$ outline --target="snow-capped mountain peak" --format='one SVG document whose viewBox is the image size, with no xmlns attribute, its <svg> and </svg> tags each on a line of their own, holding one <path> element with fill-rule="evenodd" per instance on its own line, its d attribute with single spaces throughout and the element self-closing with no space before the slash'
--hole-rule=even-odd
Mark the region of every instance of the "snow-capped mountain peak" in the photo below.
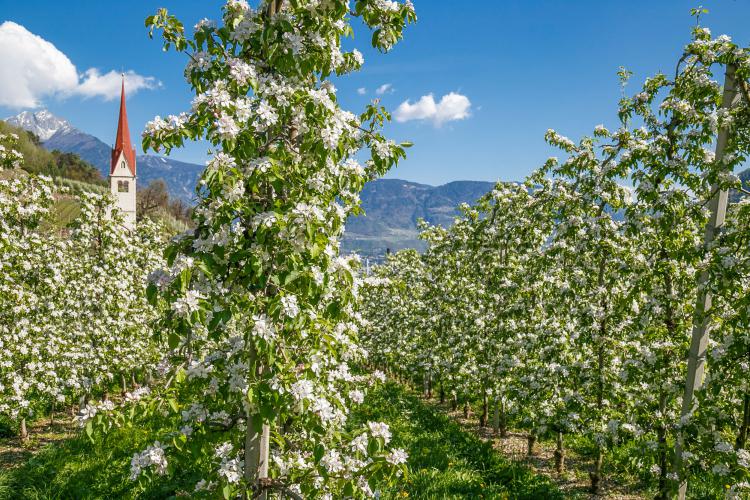
<svg viewBox="0 0 750 500">
<path fill-rule="evenodd" d="M 61 130 L 68 130 L 73 129 L 72 125 L 66 120 L 56 116 L 47 110 L 43 109 L 38 111 L 24 111 L 15 116 L 9 117 L 5 121 L 10 124 L 30 131 L 37 135 L 41 141 L 45 141 L 49 139 L 56 133 Z"/>
</svg>

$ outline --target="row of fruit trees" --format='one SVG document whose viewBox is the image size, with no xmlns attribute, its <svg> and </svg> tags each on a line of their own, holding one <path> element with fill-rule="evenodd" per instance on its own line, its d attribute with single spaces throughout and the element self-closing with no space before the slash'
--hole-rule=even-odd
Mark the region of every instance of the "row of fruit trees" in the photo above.
<svg viewBox="0 0 750 500">
<path fill-rule="evenodd" d="M 125 228 L 110 199 L 97 194 L 86 193 L 77 197 L 57 191 L 51 179 L 25 173 L 18 168 L 24 159 L 13 147 L 18 137 L 0 134 L 0 297 L 0 413 L 19 421 L 22 437 L 26 438 L 26 419 L 41 413 L 52 413 L 76 403 L 83 405 L 92 397 L 103 398 L 115 386 L 125 393 L 147 378 L 163 356 L 153 338 L 151 326 L 158 311 L 147 303 L 144 291 L 149 271 L 162 265 L 163 235 L 154 224 L 144 221 L 135 235 Z M 77 202 L 80 212 L 73 225 L 61 233 L 55 226 L 55 203 L 60 197 Z"/>
<path fill-rule="evenodd" d="M 44 233 L 43 219 L 55 200 L 49 180 L 32 176 L 0 182 L 2 212 L 0 302 L 2 352 L 0 356 L 0 412 L 22 419 L 53 404 L 68 405 L 81 397 L 79 420 L 91 437 L 119 426 L 150 428 L 157 422 L 159 439 L 145 450 L 134 450 L 130 479 L 142 482 L 184 466 L 202 473 L 191 494 L 196 497 L 261 498 L 281 495 L 294 498 L 364 498 L 404 473 L 406 453 L 389 445 L 391 434 L 387 424 L 375 421 L 355 430 L 346 424 L 350 406 L 361 403 L 368 387 L 383 377 L 360 370 L 364 351 L 357 345 L 359 258 L 339 256 L 339 241 L 347 216 L 359 213 L 359 193 L 367 180 L 381 176 L 405 155 L 406 145 L 384 139 L 379 130 L 390 117 L 384 109 L 371 104 L 359 116 L 339 108 L 332 78 L 360 69 L 364 61 L 359 50 L 343 50 L 343 39 L 353 35 L 352 20 L 372 31 L 372 46 L 385 53 L 401 38 L 404 27 L 416 19 L 412 4 L 383 0 L 266 0 L 256 10 L 244 0 L 229 0 L 218 21 L 202 20 L 188 37 L 181 22 L 163 9 L 146 20 L 146 26 L 162 32 L 165 46 L 187 54 L 186 78 L 196 94 L 189 112 L 150 121 L 143 136 L 143 147 L 166 152 L 187 140 L 206 139 L 215 150 L 196 188 L 195 228 L 165 244 L 154 240 L 146 222 L 133 234 L 123 228 L 108 198 L 82 197 L 82 213 L 71 233 L 53 239 Z M 7 144 L 2 151 L 5 168 L 15 168 L 22 160 Z M 112 398 L 110 388 L 128 384 L 138 389 Z M 372 153 L 363 165 L 353 158 L 363 150 Z"/>
<path fill-rule="evenodd" d="M 612 131 L 597 125 L 592 135 L 575 142 L 550 130 L 545 139 L 562 151 L 564 159 L 551 158 L 523 183 L 499 183 L 473 206 L 465 205 L 452 228 L 422 226 L 422 237 L 429 246 L 423 256 L 412 250 L 395 253 L 365 281 L 363 342 L 376 365 L 464 400 L 476 398 L 485 401 L 481 419 L 486 424 L 490 412 L 501 431 L 509 419 L 528 430 L 530 449 L 538 436 L 558 436 L 557 468 L 564 466 L 564 435 L 580 435 L 595 445 L 590 474 L 592 490 L 599 491 L 605 456 L 617 446 L 638 450 L 637 466 L 655 476 L 660 498 L 668 498 L 685 479 L 711 476 L 731 495 L 748 494 L 750 476 L 750 309 L 750 203 L 746 199 L 730 205 L 727 222 L 712 242 L 703 244 L 710 202 L 741 186 L 733 171 L 746 159 L 750 146 L 750 102 L 747 81 L 750 71 L 750 53 L 724 36 L 712 38 L 708 30 L 697 26 L 672 75 L 658 74 L 648 79 L 634 96 L 624 93 L 629 73 L 621 69 L 623 95 L 619 104 L 620 127 Z M 681 407 L 693 323 L 707 320 L 710 327 L 706 374 L 702 389 L 696 393 L 697 407 L 682 416 Z M 710 293 L 714 301 L 704 317 L 695 318 L 698 291 Z M 720 156 L 711 150 L 721 129 L 727 137 Z M 673 452 L 677 438 L 682 439 L 680 469 Z M 722 99 L 724 71 L 729 88 Z M 699 273 L 706 272 L 706 282 L 698 286 Z"/>
</svg>

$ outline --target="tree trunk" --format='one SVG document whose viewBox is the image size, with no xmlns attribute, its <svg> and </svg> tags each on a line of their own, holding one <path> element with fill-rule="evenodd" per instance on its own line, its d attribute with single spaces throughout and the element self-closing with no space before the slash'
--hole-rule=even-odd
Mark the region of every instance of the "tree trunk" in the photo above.
<svg viewBox="0 0 750 500">
<path fill-rule="evenodd" d="M 500 404 L 500 436 L 505 439 L 508 435 L 507 430 L 507 415 L 505 411 L 504 403 L 501 399 Z"/>
<path fill-rule="evenodd" d="M 600 493 L 601 481 L 601 477 L 603 461 L 603 450 L 599 445 L 597 448 L 597 453 L 592 473 L 590 471 L 591 491 L 592 494 L 597 495 Z"/>
<path fill-rule="evenodd" d="M 667 441 L 667 430 L 665 425 L 662 421 L 657 428 L 658 455 L 660 471 L 659 475 L 657 500 L 666 500 L 670 498 L 671 494 L 670 484 L 667 477 L 668 472 Z M 663 416 L 666 409 L 666 394 L 662 392 L 660 395 L 660 405 L 659 403 L 660 412 Z"/>
<path fill-rule="evenodd" d="M 743 418 L 737 438 L 736 443 L 736 449 L 744 448 L 747 442 L 748 432 L 750 428 L 750 393 L 746 393 L 744 397 L 743 414 Z"/>
<path fill-rule="evenodd" d="M 55 409 L 55 400 L 53 400 L 51 404 L 50 415 L 50 423 L 49 421 L 50 426 L 54 425 Z"/>
<path fill-rule="evenodd" d="M 455 393 L 451 395 L 451 409 L 452 411 L 456 411 L 457 409 L 458 403 L 456 394 Z"/>
<path fill-rule="evenodd" d="M 558 431 L 557 436 L 557 446 L 554 454 L 555 458 L 555 469 L 558 474 L 562 474 L 565 469 L 565 453 L 564 446 L 563 433 Z"/>
<path fill-rule="evenodd" d="M 483 396 L 482 411 L 479 421 L 479 425 L 483 428 L 487 426 L 488 420 L 488 400 L 486 391 Z"/>
<path fill-rule="evenodd" d="M 125 372 L 121 373 L 121 393 L 124 397 L 124 395 L 127 391 L 127 387 L 126 378 L 124 373 Z"/>
<path fill-rule="evenodd" d="M 20 424 L 20 437 L 23 443 L 28 442 L 29 437 L 28 434 L 26 420 L 25 418 L 22 418 Z"/>
<path fill-rule="evenodd" d="M 441 380 L 440 385 L 439 392 L 440 404 L 444 404 L 445 402 L 445 394 L 444 387 L 442 382 Z"/>
<path fill-rule="evenodd" d="M 464 404 L 463 411 L 464 418 L 467 419 L 469 418 L 470 412 L 471 410 L 470 405 L 468 400 L 466 400 Z"/>
<path fill-rule="evenodd" d="M 535 451 L 534 449 L 537 439 L 537 438 L 536 434 L 532 431 L 527 437 L 527 457 L 531 457 L 535 455 Z"/>
<path fill-rule="evenodd" d="M 493 412 L 493 431 L 496 436 L 499 433 L 500 425 L 500 398 L 496 396 Z"/>
</svg>

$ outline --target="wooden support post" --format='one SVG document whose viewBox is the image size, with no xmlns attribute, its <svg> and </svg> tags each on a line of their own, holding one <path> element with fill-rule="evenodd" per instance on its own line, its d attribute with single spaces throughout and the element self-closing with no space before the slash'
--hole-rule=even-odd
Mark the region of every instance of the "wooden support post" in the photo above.
<svg viewBox="0 0 750 500">
<path fill-rule="evenodd" d="M 703 269 L 698 278 L 698 295 L 695 310 L 691 343 L 688 360 L 687 375 L 681 413 L 683 418 L 691 415 L 695 408 L 695 392 L 702 386 L 709 338 L 709 315 L 712 303 L 711 294 L 705 286 L 708 280 L 708 271 Z M 705 228 L 704 237 L 704 246 L 706 249 L 717 236 L 725 221 L 728 199 L 728 190 L 719 190 L 715 184 L 712 188 L 713 196 L 709 203 L 710 217 Z M 738 95 L 735 77 L 735 66 L 730 64 L 726 66 L 725 81 L 721 108 L 730 109 Z M 730 132 L 727 126 L 722 126 L 718 133 L 715 156 L 715 163 L 720 164 L 723 159 Z M 674 471 L 679 475 L 682 468 L 682 457 L 683 437 L 678 431 L 678 435 L 675 446 Z M 678 498 L 684 500 L 687 489 L 687 481 L 682 481 L 679 487 Z"/>
</svg>

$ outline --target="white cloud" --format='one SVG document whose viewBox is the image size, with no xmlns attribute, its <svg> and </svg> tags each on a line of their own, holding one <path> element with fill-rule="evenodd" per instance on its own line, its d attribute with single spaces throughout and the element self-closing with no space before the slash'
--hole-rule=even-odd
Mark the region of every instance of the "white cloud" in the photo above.
<svg viewBox="0 0 750 500">
<path fill-rule="evenodd" d="M 0 105 L 12 107 L 35 107 L 39 105 L 39 97 L 74 88 L 78 83 L 78 77 L 75 67 L 69 59 L 53 45 L 45 40 L 31 33 L 23 27 L 7 20 L 0 27 L 0 100 Z"/>
<path fill-rule="evenodd" d="M 75 66 L 67 56 L 48 41 L 30 32 L 24 27 L 10 20 L 0 24 L 0 101 L 0 105 L 12 108 L 39 107 L 45 97 L 79 95 L 86 97 L 99 96 L 110 100 L 119 94 L 120 75 L 113 71 L 101 75 L 94 67 L 79 75 Z M 154 88 L 160 84 L 153 78 L 141 76 L 129 70 L 126 74 L 126 88 L 132 93 L 144 88 Z"/>
<path fill-rule="evenodd" d="M 357 89 L 357 94 L 361 95 L 365 95 L 367 91 L 365 87 L 361 87 Z"/>
<path fill-rule="evenodd" d="M 101 96 L 106 100 L 110 100 L 119 97 L 121 88 L 121 73 L 112 70 L 102 75 L 96 68 L 91 68 L 84 73 L 80 82 L 74 92 L 86 97 Z M 157 81 L 152 77 L 146 77 L 136 74 L 133 70 L 125 72 L 125 86 L 127 94 L 132 94 L 142 89 L 152 89 L 161 86 L 161 83 Z"/>
<path fill-rule="evenodd" d="M 423 96 L 413 104 L 408 100 L 400 104 L 394 113 L 395 118 L 397 122 L 405 122 L 415 120 L 423 120 L 432 121 L 436 127 L 440 127 L 443 123 L 456 120 L 461 120 L 469 117 L 471 109 L 471 102 L 466 96 L 453 92 L 443 96 L 437 104 L 432 94 Z"/>
<path fill-rule="evenodd" d="M 376 92 L 377 95 L 382 95 L 386 93 L 392 93 L 394 90 L 391 83 L 385 83 L 377 88 L 375 92 Z"/>
</svg>

